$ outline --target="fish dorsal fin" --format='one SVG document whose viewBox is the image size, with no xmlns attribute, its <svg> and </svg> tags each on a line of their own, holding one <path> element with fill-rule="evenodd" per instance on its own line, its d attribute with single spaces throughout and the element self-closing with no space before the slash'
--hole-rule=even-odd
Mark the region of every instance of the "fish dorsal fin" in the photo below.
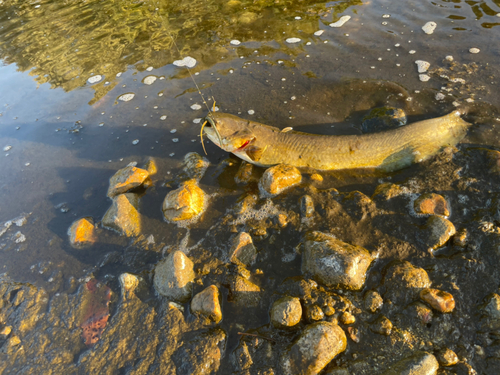
<svg viewBox="0 0 500 375">
<path fill-rule="evenodd" d="M 253 145 L 249 145 L 245 150 L 246 153 L 249 158 L 253 161 L 258 162 L 261 158 L 268 146 L 267 145 L 263 148 Z"/>
</svg>

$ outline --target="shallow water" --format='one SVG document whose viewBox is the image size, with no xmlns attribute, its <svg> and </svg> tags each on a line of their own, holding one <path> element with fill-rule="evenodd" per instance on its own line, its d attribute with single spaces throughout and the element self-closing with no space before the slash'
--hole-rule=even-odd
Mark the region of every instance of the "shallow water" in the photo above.
<svg viewBox="0 0 500 375">
<path fill-rule="evenodd" d="M 207 115 L 207 109 L 193 82 L 194 78 L 210 108 L 215 100 L 220 110 L 271 125 L 324 134 L 359 134 L 362 117 L 372 108 L 385 105 L 403 107 L 411 121 L 443 115 L 458 107 L 467 108 L 475 126 L 463 143 L 499 149 L 500 99 L 498 92 L 500 72 L 498 41 L 500 34 L 500 1 L 340 1 L 336 2 L 250 1 L 103 2 L 99 1 L 68 2 L 4 0 L 0 2 L 0 145 L 0 224 L 28 213 L 26 225 L 10 228 L 0 236 L 2 272 L 18 282 L 34 283 L 54 293 L 67 290 L 70 277 L 78 279 L 95 271 L 104 279 L 114 283 L 121 271 L 140 272 L 148 267 L 99 269 L 99 265 L 110 251 L 121 251 L 130 242 L 112 232 L 102 234 L 103 241 L 89 250 L 77 250 L 70 247 L 66 230 L 75 219 L 89 215 L 99 222 L 111 203 L 106 196 L 108 178 L 131 162 L 143 164 L 151 157 L 157 161 L 159 173 L 154 179 L 155 188 L 144 196 L 140 212 L 144 215 L 144 235 L 153 235 L 157 244 L 179 245 L 187 230 L 164 222 L 160 207 L 185 154 L 192 151 L 203 153 L 199 137 L 200 123 L 194 121 Z M 229 156 L 205 140 L 211 166 L 201 185 L 209 193 L 219 194 L 201 222 L 191 228 L 189 246 L 203 238 L 208 228 L 245 191 L 232 179 L 240 161 L 232 157 L 233 166 L 218 165 Z M 342 173 L 326 175 L 329 185 L 343 191 L 359 190 L 371 195 L 381 176 Z M 430 62 L 429 81 L 420 81 L 415 60 Z M 298 270 L 297 260 L 270 277 L 278 280 Z M 419 168 L 414 166 L 391 176 L 394 182 L 412 176 Z M 172 64 L 189 55 L 197 64 L 189 70 Z M 341 28 L 328 26 L 346 14 L 352 17 Z M 432 34 L 425 34 L 421 27 L 431 20 L 438 25 Z M 257 326 L 268 318 L 264 315 L 247 319 Z M 129 102 L 118 99 L 127 92 L 135 95 Z M 152 75 L 157 78 L 149 85 L 143 82 Z M 287 38 L 300 38 L 298 43 L 287 43 Z M 16 242 L 20 231 L 26 240 Z M 199 104 L 202 109 L 192 110 L 192 104 Z M 270 263 L 269 272 L 280 265 Z M 478 48 L 480 53 L 470 53 L 470 48 Z M 444 94 L 442 101 L 435 98 L 438 93 Z"/>
</svg>

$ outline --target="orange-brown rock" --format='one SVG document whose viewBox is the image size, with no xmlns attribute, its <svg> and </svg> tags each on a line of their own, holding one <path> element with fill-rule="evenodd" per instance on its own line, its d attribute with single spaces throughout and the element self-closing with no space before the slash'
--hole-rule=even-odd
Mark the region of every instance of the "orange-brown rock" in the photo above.
<svg viewBox="0 0 500 375">
<path fill-rule="evenodd" d="M 191 311 L 195 313 L 199 313 L 206 316 L 212 320 L 216 323 L 220 322 L 222 318 L 222 313 L 220 304 L 219 299 L 219 290 L 215 285 L 211 285 L 205 289 L 201 292 L 195 295 L 191 302 Z"/>
<path fill-rule="evenodd" d="M 69 228 L 68 233 L 70 240 L 71 245 L 75 247 L 83 247 L 88 245 L 92 245 L 95 241 L 95 227 L 92 218 L 83 218 L 74 222 Z"/>
<path fill-rule="evenodd" d="M 119 194 L 121 194 L 138 187 L 142 185 L 149 176 L 148 171 L 140 168 L 130 166 L 119 170 L 110 179 L 110 185 L 107 193 L 108 197 L 113 197 Z"/>
<path fill-rule="evenodd" d="M 297 185 L 301 182 L 302 178 L 300 171 L 295 167 L 287 165 L 280 164 L 269 168 L 265 171 L 259 182 L 259 186 L 261 190 L 268 194 L 273 195 L 279 194 L 287 189 Z"/>
<path fill-rule="evenodd" d="M 138 209 L 139 200 L 137 194 L 128 193 L 124 194 L 121 194 L 113 198 L 113 203 L 104 216 L 102 222 L 103 227 L 115 230 L 128 237 L 131 237 L 139 235 L 141 231 L 141 218 Z"/>
<path fill-rule="evenodd" d="M 453 311 L 455 307 L 455 303 L 453 295 L 447 292 L 436 289 L 427 288 L 420 291 L 420 297 L 423 301 L 427 303 L 433 308 L 438 311 L 445 313 Z"/>
<path fill-rule="evenodd" d="M 449 216 L 449 212 L 447 202 L 444 197 L 438 194 L 432 193 L 426 193 L 417 198 L 414 203 L 414 209 L 417 214 L 427 214 L 434 215 Z"/>
<path fill-rule="evenodd" d="M 181 187 L 168 193 L 164 200 L 162 210 L 165 218 L 169 221 L 180 221 L 192 219 L 203 212 L 205 208 L 205 194 L 201 188 L 197 184 L 196 180 L 188 180 Z"/>
</svg>

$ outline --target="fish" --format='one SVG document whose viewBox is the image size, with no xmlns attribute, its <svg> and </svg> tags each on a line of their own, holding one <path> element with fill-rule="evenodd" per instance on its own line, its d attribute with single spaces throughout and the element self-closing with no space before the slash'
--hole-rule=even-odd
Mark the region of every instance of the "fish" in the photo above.
<svg viewBox="0 0 500 375">
<path fill-rule="evenodd" d="M 464 138 L 471 124 L 462 119 L 462 111 L 456 110 L 444 116 L 420 121 L 401 127 L 377 133 L 358 135 L 319 135 L 290 130 L 283 132 L 279 128 L 240 118 L 229 113 L 212 112 L 205 118 L 206 122 L 202 129 L 211 141 L 220 148 L 252 164 L 263 167 L 285 164 L 300 168 L 307 167 L 319 170 L 338 170 L 364 168 L 373 168 L 389 172 L 398 170 L 429 159 L 446 147 L 454 146 Z"/>
</svg>

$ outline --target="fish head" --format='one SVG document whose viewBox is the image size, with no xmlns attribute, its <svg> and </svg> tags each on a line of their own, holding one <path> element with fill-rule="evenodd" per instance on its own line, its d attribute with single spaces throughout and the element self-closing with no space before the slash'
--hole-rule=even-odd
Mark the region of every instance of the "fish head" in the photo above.
<svg viewBox="0 0 500 375">
<path fill-rule="evenodd" d="M 212 142 L 225 151 L 233 153 L 241 152 L 249 146 L 255 138 L 252 132 L 249 128 L 249 121 L 240 118 L 236 116 L 224 113 L 217 113 L 211 112 L 205 119 L 206 123 L 203 129 Z"/>
</svg>

